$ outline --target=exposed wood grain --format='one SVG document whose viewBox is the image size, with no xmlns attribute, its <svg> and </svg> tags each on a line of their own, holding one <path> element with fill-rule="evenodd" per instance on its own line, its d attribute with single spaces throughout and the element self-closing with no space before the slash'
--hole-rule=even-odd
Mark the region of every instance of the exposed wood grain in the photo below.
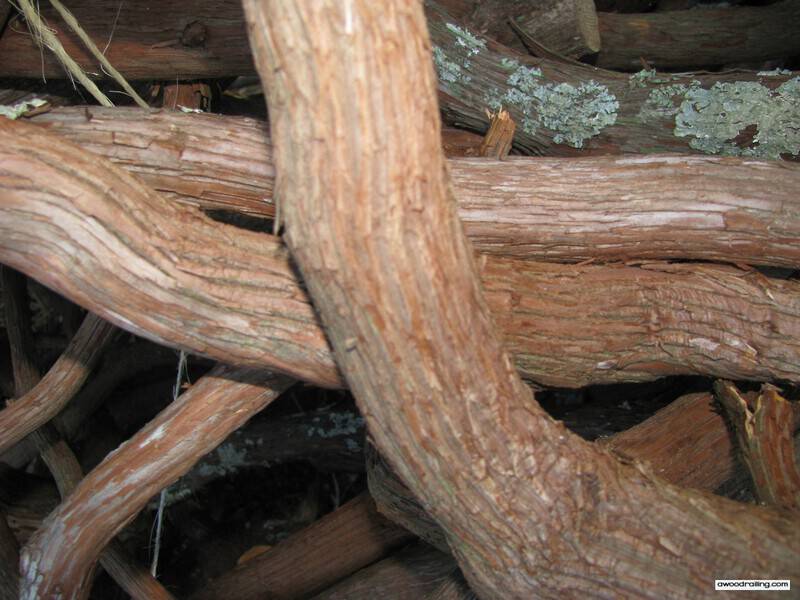
<svg viewBox="0 0 800 600">
<path fill-rule="evenodd" d="M 253 68 L 248 48 L 241 8 L 238 2 L 222 0 L 196 0 L 190 3 L 148 1 L 120 2 L 116 1 L 72 0 L 68 8 L 98 47 L 105 51 L 106 58 L 128 79 L 163 79 L 168 80 L 219 77 L 251 73 Z M 49 51 L 42 54 L 31 38 L 24 23 L 13 21 L 0 38 L 0 55 L 15 59 L 4 61 L 0 73 L 6 77 L 66 77 L 63 68 Z M 60 19 L 54 9 L 45 2 L 40 7 L 42 16 L 59 37 L 67 53 L 92 76 L 105 77 L 97 62 L 75 34 Z"/>
<path fill-rule="evenodd" d="M 761 502 L 795 511 L 800 510 L 800 472 L 796 458 L 795 447 L 796 413 L 795 406 L 780 395 L 779 390 L 772 385 L 764 385 L 759 392 L 742 394 L 732 382 L 718 381 L 715 385 L 716 394 L 734 429 L 739 451 L 753 479 L 756 494 Z"/>
</svg>

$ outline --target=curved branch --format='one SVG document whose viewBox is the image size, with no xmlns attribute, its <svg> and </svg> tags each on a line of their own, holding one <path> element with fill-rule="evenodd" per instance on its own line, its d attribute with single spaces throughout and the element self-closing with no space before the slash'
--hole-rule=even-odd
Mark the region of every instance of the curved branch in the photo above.
<svg viewBox="0 0 800 600">
<path fill-rule="evenodd" d="M 617 158 L 543 159 L 517 157 L 501 161 L 478 159 L 455 159 L 448 161 L 460 215 L 475 249 L 492 254 L 555 261 L 656 259 L 673 258 L 796 267 L 800 262 L 800 204 L 796 192 L 800 185 L 800 169 L 794 163 L 675 155 Z M 127 169 L 165 197 L 209 209 L 227 209 L 273 217 L 274 166 L 267 124 L 252 119 L 125 108 L 111 109 L 79 107 L 57 109 L 31 119 L 85 148 Z"/>
<path fill-rule="evenodd" d="M 88 377 L 117 331 L 116 327 L 94 315 L 89 313 L 64 352 L 43 378 L 25 395 L 13 401 L 0 412 L 0 453 L 4 452 L 23 439 L 30 433 L 56 416 L 61 410 L 76 394 Z"/>
<path fill-rule="evenodd" d="M 215 223 L 190 209 L 167 203 L 123 171 L 34 126 L 10 122 L 0 124 L 0 260 L 21 269 L 118 326 L 163 344 L 171 344 L 210 357 L 256 367 L 267 366 L 326 387 L 343 385 L 324 334 L 280 239 Z M 524 376 L 544 384 L 575 387 L 590 383 L 649 380 L 668 374 L 701 373 L 727 378 L 800 380 L 800 308 L 797 282 L 771 280 L 732 268 L 704 265 L 650 265 L 645 268 L 549 265 L 485 256 L 481 271 L 491 308 Z M 691 312 L 684 311 L 683 294 L 697 303 Z M 546 329 L 549 337 L 543 341 L 539 329 Z M 586 306 L 595 306 L 594 314 L 587 314 Z"/>
<path fill-rule="evenodd" d="M 707 595 L 714 572 L 800 577 L 800 540 L 790 532 L 796 523 L 778 513 L 675 488 L 576 438 L 547 416 L 513 370 L 486 306 L 471 251 L 458 220 L 439 143 L 435 74 L 427 67 L 431 52 L 421 5 L 399 0 L 379 4 L 354 0 L 302 2 L 245 0 L 254 56 L 268 96 L 287 242 L 325 324 L 339 365 L 362 409 L 375 442 L 439 521 L 472 589 L 482 596 L 510 598 L 631 595 L 656 588 L 662 596 Z M 310 48 L 297 41 L 311 39 Z"/>
<path fill-rule="evenodd" d="M 23 588 L 30 598 L 51 598 L 59 589 L 64 599 L 78 598 L 88 582 L 87 578 L 102 549 L 146 504 L 150 498 L 191 468 L 196 461 L 278 396 L 292 381 L 268 372 L 218 366 L 175 401 L 128 441 L 110 455 L 88 475 L 45 521 L 42 527 L 29 541 L 22 553 Z"/>
</svg>

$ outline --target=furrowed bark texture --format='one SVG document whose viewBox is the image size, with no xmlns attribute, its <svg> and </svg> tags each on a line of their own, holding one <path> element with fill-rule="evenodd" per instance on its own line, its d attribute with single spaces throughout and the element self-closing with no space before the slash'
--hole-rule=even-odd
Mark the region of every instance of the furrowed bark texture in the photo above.
<svg viewBox="0 0 800 600">
<path fill-rule="evenodd" d="M 126 79 L 165 79 L 173 82 L 177 79 L 227 77 L 239 73 L 252 73 L 253 67 L 247 45 L 241 7 L 237 2 L 222 0 L 194 0 L 189 3 L 166 3 L 154 1 L 123 2 L 84 0 L 72 0 L 68 7 L 82 27 L 104 53 L 109 61 Z M 15 58 L 3 62 L 0 72 L 4 77 L 66 77 L 63 67 L 49 50 L 40 51 L 31 37 L 25 24 L 17 20 L 7 27 L 0 41 L 0 55 Z M 66 51 L 91 77 L 107 77 L 96 60 L 50 5 L 43 2 L 40 8 L 42 16 L 56 32 Z"/>
<path fill-rule="evenodd" d="M 323 386 L 343 385 L 318 319 L 279 238 L 216 223 L 191 209 L 167 203 L 123 171 L 34 126 L 11 122 L 0 123 L 0 158 L 5 169 L 0 178 L 0 260 L 22 270 L 105 319 L 133 333 L 215 359 L 256 367 L 266 366 Z M 800 380 L 798 282 L 773 280 L 727 267 L 700 265 L 650 265 L 645 268 L 548 265 L 488 256 L 482 262 L 483 283 L 506 340 L 519 354 L 517 363 L 524 376 L 546 385 L 578 387 L 592 383 L 647 380 L 673 373 L 702 373 L 727 378 Z M 541 352 L 538 327 L 548 330 L 547 352 Z M 682 293 L 698 303 L 687 314 Z M 573 293 L 588 300 L 574 302 Z M 533 357 L 545 355 L 542 365 Z M 592 316 L 585 307 L 596 306 Z"/>
<path fill-rule="evenodd" d="M 484 253 L 561 262 L 575 262 L 591 259 L 616 260 L 677 258 L 794 267 L 800 265 L 800 203 L 795 192 L 800 186 L 800 169 L 794 163 L 723 158 L 666 155 L 644 157 L 561 159 L 511 157 L 502 161 L 460 158 L 448 162 L 462 222 L 475 248 Z M 36 117 L 32 120 L 129 170 L 164 197 L 208 209 L 229 209 L 251 214 L 273 217 L 274 166 L 267 124 L 250 119 L 123 108 L 109 109 L 61 108 Z"/>
<path fill-rule="evenodd" d="M 218 366 L 175 401 L 144 428 L 109 456 L 87 476 L 45 521 L 42 527 L 27 544 L 22 554 L 23 588 L 29 598 L 50 598 L 60 591 L 63 599 L 78 598 L 88 583 L 87 578 L 105 544 L 138 513 L 151 497 L 191 468 L 194 463 L 275 398 L 290 384 L 290 380 L 264 371 Z"/>
<path fill-rule="evenodd" d="M 305 3 L 245 1 L 254 54 L 268 97 L 287 240 L 322 317 L 339 364 L 363 412 L 376 443 L 438 521 L 472 588 L 481 596 L 511 598 L 589 596 L 677 595 L 706 596 L 717 573 L 784 573 L 800 577 L 800 541 L 790 533 L 793 521 L 780 513 L 675 488 L 574 437 L 542 411 L 506 356 L 482 295 L 471 249 L 462 233 L 439 144 L 434 75 L 429 65 L 430 48 L 420 4 L 399 0 L 379 5 L 355 0 Z"/>
<path fill-rule="evenodd" d="M 639 70 L 642 66 L 641 58 L 658 69 L 693 69 L 744 62 L 753 63 L 800 54 L 800 40 L 796 34 L 800 26 L 800 0 L 785 0 L 768 6 L 732 7 L 637 14 L 598 13 L 602 49 L 596 60 L 596 66 L 608 69 Z"/>
<path fill-rule="evenodd" d="M 112 325 L 90 313 L 85 319 L 82 326 L 65 351 L 48 372 L 31 391 L 14 401 L 0 413 L 0 454 L 19 442 L 32 431 L 51 420 L 72 399 L 91 373 L 93 368 L 98 361 L 118 330 Z"/>
<path fill-rule="evenodd" d="M 696 152 L 752 155 L 774 158 L 800 155 L 800 140 L 796 132 L 797 111 L 787 107 L 798 104 L 797 74 L 720 73 L 716 74 L 666 74 L 646 73 L 630 76 L 573 62 L 526 57 L 506 47 L 474 34 L 449 16 L 436 2 L 426 0 L 428 23 L 438 71 L 441 109 L 447 122 L 484 132 L 488 125 L 487 109 L 506 108 L 518 126 L 515 138 L 516 147 L 531 154 L 574 155 L 579 148 L 584 153 L 625 153 Z M 709 102 L 707 98 L 723 98 L 743 98 L 742 112 L 723 100 Z M 754 139 L 747 127 L 763 128 L 760 139 Z M 770 93 L 789 80 L 780 92 Z M 764 106 L 748 111 L 747 107 L 760 105 Z M 774 127 L 781 118 L 784 125 Z"/>
<path fill-rule="evenodd" d="M 365 492 L 306 528 L 294 534 L 267 552 L 252 559 L 213 581 L 192 596 L 190 600 L 214 600 L 226 597 L 248 600 L 267 598 L 278 600 L 307 597 L 324 589 L 350 574 L 382 558 L 392 551 L 413 540 L 413 536 L 378 513 L 369 494 Z"/>
<path fill-rule="evenodd" d="M 28 308 L 25 276 L 3 267 L 2 273 L 6 322 L 15 366 L 15 383 L 17 395 L 21 396 L 35 389 L 39 381 L 38 371 L 33 364 L 30 312 Z M 103 551 L 100 560 L 111 577 L 135 600 L 171 600 L 172 596 L 146 571 L 138 566 L 121 544 L 112 540 L 105 549 L 99 548 L 97 552 Z M 47 422 L 29 436 L 54 479 L 62 499 L 69 495 L 82 480 L 83 474 L 77 458 L 52 425 Z M 24 581 L 20 580 L 20 595 L 25 598 L 26 587 Z M 89 593 L 85 588 L 75 597 L 82 597 Z M 20 560 L 20 571 L 24 565 Z"/>
</svg>

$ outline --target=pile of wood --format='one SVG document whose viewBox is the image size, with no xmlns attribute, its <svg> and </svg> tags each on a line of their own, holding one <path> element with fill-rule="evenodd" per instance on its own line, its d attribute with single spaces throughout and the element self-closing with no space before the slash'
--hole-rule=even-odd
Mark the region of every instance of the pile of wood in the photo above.
<svg viewBox="0 0 800 600">
<path fill-rule="evenodd" d="M 0 442 L 0 598 L 172 598 L 437 598 L 708 597 L 718 580 L 791 580 L 800 587 L 800 482 L 795 435 L 800 427 L 796 385 L 800 380 L 800 101 L 800 0 L 783 0 L 764 6 L 696 8 L 674 0 L 464 0 L 316 1 L 196 0 L 186 3 L 95 1 L 43 2 L 35 14 L 28 0 L 0 9 L 0 103 L 15 119 L 0 118 L 0 243 L 2 319 Z M 270 485 L 278 506 L 253 512 L 244 490 Z M 92 82 L 89 91 L 64 85 L 69 76 Z M 190 355 L 189 379 L 171 349 Z M 279 522 L 275 535 L 245 530 Z M 169 534 L 158 566 L 165 510 Z M 155 557 L 146 548 L 156 518 Z"/>
</svg>

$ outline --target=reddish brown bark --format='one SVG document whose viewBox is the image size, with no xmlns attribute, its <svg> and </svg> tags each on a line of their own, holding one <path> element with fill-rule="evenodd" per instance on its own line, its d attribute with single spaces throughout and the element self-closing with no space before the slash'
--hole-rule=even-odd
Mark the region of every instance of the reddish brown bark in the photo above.
<svg viewBox="0 0 800 600">
<path fill-rule="evenodd" d="M 0 413 L 0 453 L 4 452 L 20 441 L 31 432 L 55 417 L 74 396 L 86 381 L 98 361 L 118 330 L 112 325 L 89 313 L 82 326 L 65 351 L 48 372 L 29 392 L 13 401 Z"/>
<path fill-rule="evenodd" d="M 694 10 L 632 14 L 598 13 L 602 49 L 596 60 L 597 66 L 609 69 L 638 70 L 642 68 L 642 59 L 660 69 L 701 69 L 713 65 L 734 64 L 744 62 L 753 63 L 800 54 L 800 40 L 795 32 L 800 28 L 800 0 L 784 0 L 766 6 L 709 8 Z"/>
<path fill-rule="evenodd" d="M 796 429 L 796 412 L 791 404 L 783 398 L 774 386 L 766 385 L 757 393 L 741 394 L 731 382 L 716 382 L 715 391 L 735 431 L 739 451 L 753 479 L 756 494 L 761 502 L 796 511 L 800 508 L 800 472 L 796 459 L 794 434 Z"/>
<path fill-rule="evenodd" d="M 364 493 L 266 552 L 250 560 L 217 579 L 192 596 L 192 600 L 211 600 L 224 597 L 251 600 L 268 597 L 276 600 L 307 597 L 324 589 L 361 568 L 380 559 L 413 539 L 412 535 L 377 513 L 374 503 L 368 494 Z"/>
<path fill-rule="evenodd" d="M 377 598 L 390 598 L 394 600 L 417 600 L 430 598 L 437 590 L 442 580 L 449 578 L 458 569 L 452 557 L 422 543 L 415 543 L 380 561 L 363 569 L 321 593 L 314 596 L 313 600 L 371 600 Z"/>
<path fill-rule="evenodd" d="M 342 385 L 325 336 L 279 238 L 218 224 L 185 207 L 168 204 L 129 175 L 32 125 L 0 122 L 1 156 L 5 169 L 0 180 L 0 257 L 109 321 L 142 336 L 220 360 L 257 367 L 267 366 L 326 387 Z M 798 282 L 766 279 L 758 274 L 721 266 L 648 264 L 644 268 L 554 265 L 487 257 L 482 260 L 482 278 L 504 336 L 518 354 L 518 365 L 526 377 L 551 385 L 581 386 L 591 382 L 642 381 L 673 373 L 702 373 L 731 378 L 798 378 L 800 307 L 793 299 Z M 549 327 L 548 350 L 542 354 L 538 328 Z M 682 293 L 698 302 L 696 310 L 686 312 Z M 595 305 L 594 315 L 587 315 L 585 307 Z M 126 264 L 124 276 L 114 267 Z"/>
<path fill-rule="evenodd" d="M 658 156 L 614 158 L 554 159 L 512 157 L 505 163 L 475 159 L 455 159 L 448 161 L 462 221 L 476 249 L 494 254 L 565 262 L 593 259 L 616 260 L 676 258 L 795 267 L 800 264 L 800 207 L 796 192 L 800 184 L 800 168 L 794 164 L 729 158 Z M 167 198 L 211 209 L 222 208 L 273 217 L 274 165 L 266 124 L 250 119 L 160 111 L 148 113 L 137 109 L 61 108 L 32 120 L 129 170 Z"/>
<path fill-rule="evenodd" d="M 69 8 L 81 26 L 105 54 L 110 63 L 127 79 L 163 79 L 171 81 L 204 77 L 228 77 L 237 73 L 252 73 L 253 67 L 246 41 L 246 35 L 240 6 L 237 2 L 221 0 L 196 0 L 190 3 L 126 2 L 79 0 L 69 2 Z M 66 77 L 65 71 L 50 51 L 41 52 L 30 37 L 25 23 L 15 19 L 0 38 L 0 56 L 15 58 L 4 61 L 0 73 L 7 77 Z M 105 76 L 97 62 L 75 34 L 64 23 L 46 2 L 40 8 L 42 16 L 56 32 L 66 51 L 82 68 L 95 77 Z"/>
<path fill-rule="evenodd" d="M 631 595 L 642 589 L 669 595 L 706 595 L 716 575 L 800 577 L 800 544 L 788 532 L 794 524 L 785 515 L 679 489 L 612 459 L 608 454 L 575 438 L 546 416 L 514 371 L 488 313 L 470 248 L 459 224 L 437 135 L 436 79 L 429 65 L 430 51 L 421 5 L 409 2 L 369 3 L 246 1 L 253 50 L 268 96 L 287 242 L 324 322 L 338 362 L 366 418 L 377 444 L 439 522 L 472 588 L 481 596 L 510 598 Z M 297 41 L 314 39 L 311 48 Z"/>
<path fill-rule="evenodd" d="M 144 428 L 108 457 L 86 477 L 46 520 L 42 527 L 27 544 L 22 554 L 23 588 L 30 598 L 49 598 L 60 590 L 63 598 L 79 598 L 88 583 L 87 577 L 104 546 L 136 515 L 152 496 L 186 472 L 199 458 L 218 445 L 225 437 L 280 394 L 291 381 L 266 372 L 218 366 L 163 411 Z"/>
<path fill-rule="evenodd" d="M 35 388 L 38 383 L 39 376 L 31 354 L 32 342 L 29 311 L 26 296 L 25 277 L 4 267 L 2 272 L 6 321 L 15 369 L 15 382 L 17 395 L 21 395 Z M 104 551 L 102 547 L 97 549 L 98 555 L 102 550 L 101 563 L 116 582 L 136 600 L 171 600 L 172 596 L 147 572 L 138 566 L 135 561 L 120 544 L 112 541 Z M 47 423 L 31 433 L 30 437 L 54 478 L 60 494 L 63 499 L 74 490 L 81 480 L 83 474 L 77 459 L 69 447 L 60 437 L 53 426 Z M 24 582 L 20 580 L 20 593 L 23 598 L 27 589 Z M 85 589 L 76 591 L 76 598 L 83 597 L 89 592 Z M 24 570 L 24 562 L 20 560 L 20 569 Z"/>
</svg>

